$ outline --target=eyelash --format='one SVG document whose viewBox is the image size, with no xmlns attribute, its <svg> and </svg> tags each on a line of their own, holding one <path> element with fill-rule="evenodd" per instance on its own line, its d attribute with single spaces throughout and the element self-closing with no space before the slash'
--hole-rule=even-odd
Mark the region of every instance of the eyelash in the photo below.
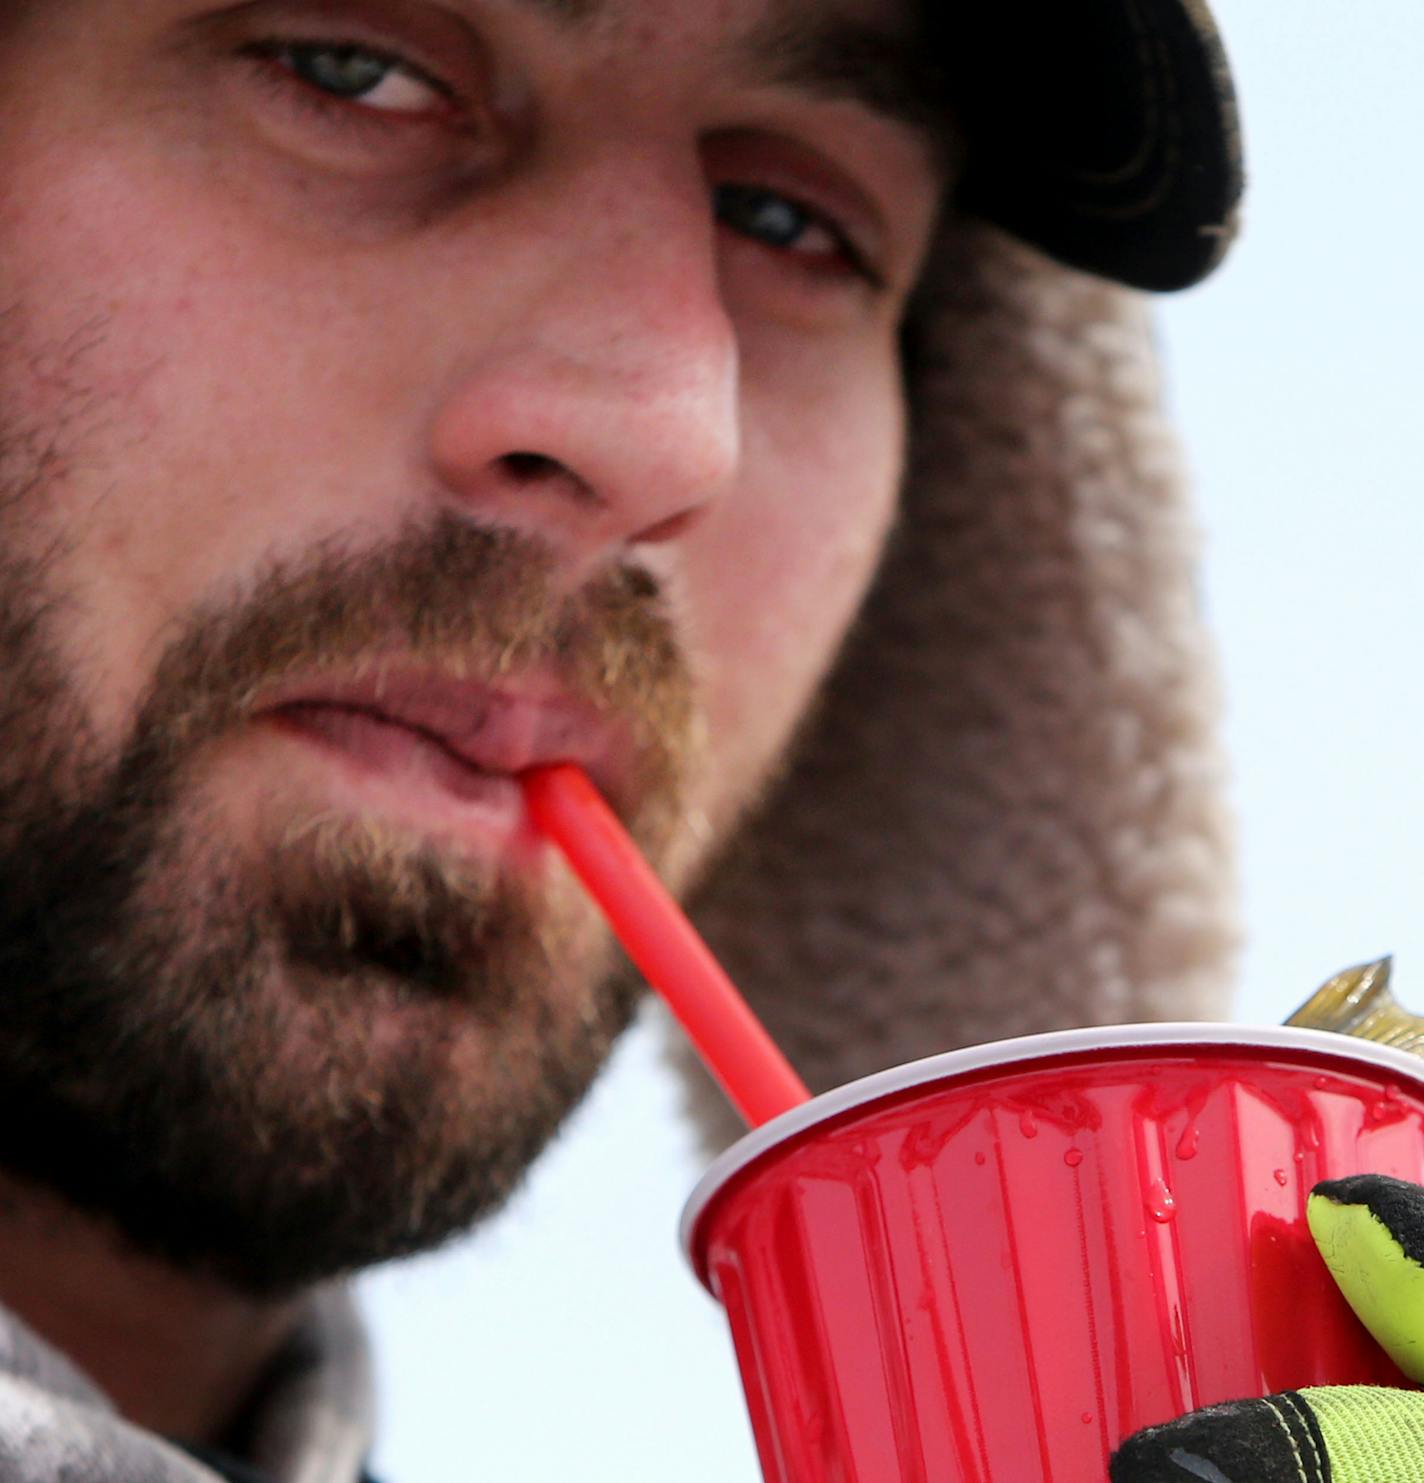
<svg viewBox="0 0 1424 1483">
<path fill-rule="evenodd" d="M 459 105 L 458 95 L 448 84 L 399 55 L 354 39 L 267 37 L 241 47 L 240 55 L 250 62 L 259 80 L 286 104 L 296 106 L 327 124 L 366 137 L 389 138 L 392 129 L 449 125 Z M 397 71 L 431 89 L 447 104 L 448 116 L 363 107 L 358 97 L 349 99 L 327 92 L 299 75 L 288 58 L 303 52 L 323 52 L 352 51 Z"/>
<path fill-rule="evenodd" d="M 772 198 L 788 205 L 799 215 L 805 217 L 809 228 L 823 230 L 831 238 L 844 261 L 839 268 L 822 264 L 807 256 L 796 254 L 729 225 L 729 228 L 753 246 L 761 246 L 774 253 L 800 257 L 809 270 L 835 274 L 851 273 L 864 279 L 878 290 L 887 287 L 885 280 L 852 238 L 835 219 L 792 194 L 776 188 L 737 181 L 723 183 L 714 189 L 717 219 L 722 222 L 721 210 L 723 193 L 728 193 L 728 197 L 743 194 Z"/>
<path fill-rule="evenodd" d="M 355 39 L 272 37 L 263 38 L 242 47 L 240 54 L 249 61 L 262 83 L 284 102 L 318 119 L 322 124 L 366 140 L 389 141 L 392 130 L 449 126 L 460 110 L 459 94 L 445 82 L 401 55 Z M 446 116 L 363 107 L 360 98 L 343 98 L 300 76 L 289 59 L 300 52 L 344 51 L 356 52 L 428 87 L 448 105 Z M 879 291 L 886 287 L 886 280 L 836 219 L 786 191 L 749 182 L 728 180 L 722 187 L 755 191 L 784 200 L 814 228 L 824 229 L 836 244 L 845 264 L 840 269 L 802 258 L 809 271 L 857 276 Z M 753 235 L 729 226 L 744 241 L 780 256 L 797 257 L 790 248 L 782 249 Z"/>
</svg>

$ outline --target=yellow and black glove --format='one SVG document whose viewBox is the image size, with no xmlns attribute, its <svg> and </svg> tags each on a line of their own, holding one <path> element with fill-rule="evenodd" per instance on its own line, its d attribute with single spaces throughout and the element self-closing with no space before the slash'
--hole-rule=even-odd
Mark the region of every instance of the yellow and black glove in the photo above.
<svg viewBox="0 0 1424 1483">
<path fill-rule="evenodd" d="M 1209 1407 L 1127 1438 L 1111 1460 L 1111 1483 L 1424 1483 L 1424 1392 L 1365 1386 L 1316 1387 Z M 1363 1175 L 1317 1185 L 1308 1200 L 1307 1220 L 1322 1257 L 1356 1314 L 1407 1377 L 1424 1382 L 1424 1188 L 1384 1176 Z"/>
</svg>

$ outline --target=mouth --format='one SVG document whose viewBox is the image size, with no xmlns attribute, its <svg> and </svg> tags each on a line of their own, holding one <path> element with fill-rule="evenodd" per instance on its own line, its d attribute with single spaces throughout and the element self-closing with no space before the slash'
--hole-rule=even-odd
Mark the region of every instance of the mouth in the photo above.
<svg viewBox="0 0 1424 1483">
<path fill-rule="evenodd" d="M 518 776 L 529 768 L 554 762 L 573 762 L 585 768 L 616 807 L 624 792 L 628 748 L 609 717 L 548 685 L 495 686 L 426 672 L 389 670 L 356 680 L 321 679 L 289 687 L 258 705 L 253 718 L 317 750 L 366 795 L 363 801 L 381 804 L 448 830 L 475 826 L 507 836 L 530 832 Z"/>
</svg>

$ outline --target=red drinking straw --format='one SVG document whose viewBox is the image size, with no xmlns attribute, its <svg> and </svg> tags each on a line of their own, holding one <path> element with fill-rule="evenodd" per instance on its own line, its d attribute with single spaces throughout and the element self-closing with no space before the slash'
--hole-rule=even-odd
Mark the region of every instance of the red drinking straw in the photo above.
<svg viewBox="0 0 1424 1483">
<path fill-rule="evenodd" d="M 808 1091 L 583 771 L 574 765 L 560 764 L 528 770 L 521 779 L 529 812 L 537 829 L 557 845 L 607 918 L 626 952 L 683 1026 L 699 1056 L 746 1122 L 754 1127 L 810 1099 Z"/>
</svg>

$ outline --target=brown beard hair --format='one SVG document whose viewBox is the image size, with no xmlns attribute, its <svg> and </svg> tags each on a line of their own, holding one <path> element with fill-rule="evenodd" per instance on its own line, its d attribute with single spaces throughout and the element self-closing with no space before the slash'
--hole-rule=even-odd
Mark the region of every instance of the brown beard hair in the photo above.
<svg viewBox="0 0 1424 1483">
<path fill-rule="evenodd" d="M 52 572 L 15 556 L 0 569 L 0 910 L 0 1167 L 112 1225 L 137 1251 L 263 1297 L 440 1243 L 498 1206 L 587 1087 L 631 1015 L 638 995 L 567 879 L 535 884 L 457 863 L 421 840 L 352 818 L 309 823 L 274 847 L 226 839 L 207 787 L 210 755 L 244 726 L 259 695 L 284 676 L 356 667 L 387 651 L 490 680 L 536 664 L 554 667 L 573 693 L 628 721 L 636 757 L 627 821 L 656 859 L 675 836 L 695 729 L 691 685 L 652 581 L 641 571 L 615 570 L 564 603 L 549 600 L 547 555 L 527 540 L 445 516 L 371 553 L 326 546 L 296 563 L 273 563 L 248 588 L 190 616 L 168 647 L 118 752 L 100 746 L 53 636 Z M 0 513 L 0 536 L 35 506 L 19 492 Z"/>
</svg>

